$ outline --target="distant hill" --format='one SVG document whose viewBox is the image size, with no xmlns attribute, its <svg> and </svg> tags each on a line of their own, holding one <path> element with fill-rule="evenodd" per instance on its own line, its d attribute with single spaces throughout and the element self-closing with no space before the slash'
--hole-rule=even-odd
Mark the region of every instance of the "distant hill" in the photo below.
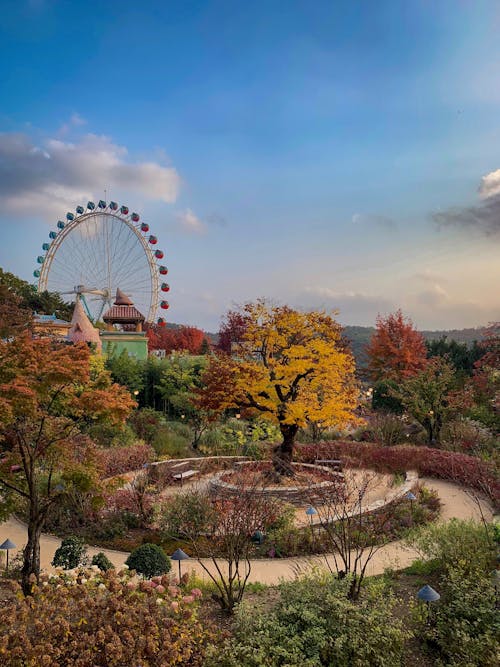
<svg viewBox="0 0 500 667">
<path fill-rule="evenodd" d="M 365 350 L 375 329 L 374 327 L 352 326 L 345 326 L 343 330 L 345 338 L 350 342 L 352 350 L 356 360 L 356 364 L 358 368 L 362 368 L 366 366 L 367 361 Z M 470 345 L 475 341 L 481 340 L 483 336 L 483 328 L 467 328 L 458 330 L 456 329 L 451 330 L 423 331 L 421 332 L 426 340 L 438 340 L 445 336 L 449 340 L 453 340 Z M 209 340 L 212 344 L 216 344 L 218 339 L 218 334 L 211 332 L 205 332 Z M 176 329 L 183 325 L 168 322 L 167 327 Z"/>
</svg>

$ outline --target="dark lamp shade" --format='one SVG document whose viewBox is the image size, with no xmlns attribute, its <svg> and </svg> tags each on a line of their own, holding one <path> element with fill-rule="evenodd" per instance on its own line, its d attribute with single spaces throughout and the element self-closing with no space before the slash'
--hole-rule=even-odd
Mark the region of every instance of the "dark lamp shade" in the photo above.
<svg viewBox="0 0 500 667">
<path fill-rule="evenodd" d="M 178 548 L 171 556 L 170 558 L 175 561 L 187 560 L 190 558 L 182 549 Z"/>
<path fill-rule="evenodd" d="M 16 548 L 16 546 L 10 539 L 6 539 L 0 546 L 0 550 L 8 550 Z"/>
<path fill-rule="evenodd" d="M 426 585 L 420 589 L 417 594 L 418 599 L 422 601 L 428 602 L 432 602 L 436 601 L 440 599 L 440 594 L 428 585 Z"/>
</svg>

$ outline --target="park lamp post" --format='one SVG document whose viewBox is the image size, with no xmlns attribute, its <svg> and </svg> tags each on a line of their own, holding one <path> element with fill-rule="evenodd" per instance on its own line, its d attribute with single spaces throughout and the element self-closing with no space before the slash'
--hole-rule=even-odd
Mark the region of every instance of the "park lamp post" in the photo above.
<svg viewBox="0 0 500 667">
<path fill-rule="evenodd" d="M 190 558 L 182 549 L 179 548 L 175 550 L 175 552 L 170 556 L 171 560 L 176 561 L 178 561 L 179 577 L 179 586 L 181 583 L 181 561 L 186 560 Z"/>
<path fill-rule="evenodd" d="M 314 507 L 310 506 L 305 510 L 306 515 L 309 517 L 310 521 L 311 528 L 312 530 L 313 522 L 313 516 L 317 514 L 317 510 Z"/>
<path fill-rule="evenodd" d="M 405 495 L 406 499 L 410 501 L 410 505 L 412 521 L 413 521 L 414 516 L 413 511 L 413 504 L 417 499 L 417 497 L 410 491 Z"/>
<path fill-rule="evenodd" d="M 427 607 L 428 615 L 427 613 L 428 622 L 430 622 L 431 603 L 439 600 L 441 596 L 438 592 L 434 590 L 431 586 L 425 584 L 417 593 L 417 598 L 421 601 L 426 603 Z"/>
<path fill-rule="evenodd" d="M 0 550 L 6 550 L 7 554 L 6 555 L 6 572 L 8 571 L 9 561 L 9 551 L 16 548 L 16 546 L 10 539 L 6 539 L 0 546 Z"/>
</svg>

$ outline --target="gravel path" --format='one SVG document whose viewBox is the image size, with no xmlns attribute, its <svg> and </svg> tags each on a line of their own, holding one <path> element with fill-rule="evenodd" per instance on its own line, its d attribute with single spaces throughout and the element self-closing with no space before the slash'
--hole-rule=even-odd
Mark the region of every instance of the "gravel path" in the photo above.
<svg viewBox="0 0 500 667">
<path fill-rule="evenodd" d="M 439 521 L 443 522 L 452 518 L 481 520 L 481 513 L 477 503 L 464 488 L 445 481 L 421 477 L 420 481 L 430 488 L 436 490 L 442 503 L 442 509 Z M 303 557 L 287 559 L 261 559 L 252 561 L 249 581 L 275 585 L 282 579 L 294 579 L 298 570 L 306 569 L 313 565 L 325 566 L 325 556 L 320 557 Z M 381 574 L 386 568 L 391 567 L 396 569 L 408 566 L 418 557 L 417 551 L 406 548 L 398 541 L 382 547 L 374 556 L 367 569 L 367 575 Z M 9 538 L 21 549 L 26 542 L 26 526 L 12 517 L 0 526 L 0 543 Z M 45 534 L 41 537 L 41 566 L 45 569 L 51 569 L 50 563 L 56 550 L 60 543 L 60 538 Z M 90 556 L 100 551 L 104 552 L 116 567 L 120 567 L 128 557 L 127 553 L 89 546 L 88 551 Z M 198 575 L 207 578 L 202 566 L 195 560 L 183 563 L 183 571 L 195 570 Z M 489 522 L 493 517 L 491 508 L 486 501 L 481 501 L 481 507 L 485 517 Z M 207 559 L 203 562 L 211 571 L 215 568 Z M 10 555 L 10 559 L 14 556 L 15 550 Z M 331 563 L 331 556 L 326 557 Z"/>
</svg>

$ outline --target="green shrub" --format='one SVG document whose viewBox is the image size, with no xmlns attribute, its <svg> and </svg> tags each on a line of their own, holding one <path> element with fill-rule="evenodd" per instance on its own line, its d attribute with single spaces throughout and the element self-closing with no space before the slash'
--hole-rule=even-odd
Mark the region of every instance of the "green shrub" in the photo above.
<svg viewBox="0 0 500 667">
<path fill-rule="evenodd" d="M 378 444 L 385 446 L 393 446 L 406 441 L 406 436 L 404 423 L 397 415 L 391 414 L 378 414 L 372 419 L 370 426 L 370 430 L 373 436 L 373 440 Z"/>
<path fill-rule="evenodd" d="M 147 543 L 135 549 L 129 556 L 126 561 L 127 566 L 148 579 L 152 577 L 161 575 L 170 571 L 171 567 L 171 563 L 170 559 L 158 545 Z"/>
<path fill-rule="evenodd" d="M 72 569 L 86 563 L 86 547 L 83 539 L 75 536 L 71 536 L 62 540 L 61 544 L 57 549 L 51 564 L 56 567 L 59 566 L 64 568 L 62 569 Z"/>
<path fill-rule="evenodd" d="M 392 380 L 378 381 L 373 388 L 372 403 L 372 408 L 378 411 L 399 414 L 403 414 L 403 408 L 401 400 L 395 396 L 395 394 L 399 388 L 397 383 Z"/>
<path fill-rule="evenodd" d="M 404 642 L 407 635 L 403 629 L 402 622 L 392 615 L 395 600 L 384 582 L 372 582 L 366 589 L 364 597 L 356 604 L 347 599 L 349 579 L 339 581 L 331 576 L 314 574 L 293 582 L 280 584 L 280 597 L 274 609 L 263 614 L 261 610 L 253 611 L 249 606 L 242 604 L 237 614 L 233 637 L 227 640 L 223 646 L 212 648 L 205 664 L 209 667 L 316 667 L 326 666 L 345 667 L 360 667 L 368 665 L 375 667 L 394 667 L 402 665 Z"/>
<path fill-rule="evenodd" d="M 97 566 L 101 571 L 105 572 L 110 569 L 114 568 L 113 564 L 103 552 L 99 552 L 92 557 L 91 564 Z"/>
<path fill-rule="evenodd" d="M 445 524 L 430 524 L 425 527 L 414 532 L 409 536 L 408 541 L 421 553 L 425 560 L 434 560 L 439 566 L 441 573 L 445 576 L 449 571 L 460 570 L 465 577 L 473 573 L 487 573 L 492 569 L 494 557 L 493 527 L 477 523 L 473 521 L 461 521 L 457 519 L 453 519 Z"/>
<path fill-rule="evenodd" d="M 166 537 L 196 537 L 207 531 L 210 524 L 213 518 L 213 510 L 207 493 L 199 491 L 193 490 L 185 493 L 180 493 L 167 501 L 160 507 L 158 514 L 158 522 L 162 531 Z"/>
</svg>

